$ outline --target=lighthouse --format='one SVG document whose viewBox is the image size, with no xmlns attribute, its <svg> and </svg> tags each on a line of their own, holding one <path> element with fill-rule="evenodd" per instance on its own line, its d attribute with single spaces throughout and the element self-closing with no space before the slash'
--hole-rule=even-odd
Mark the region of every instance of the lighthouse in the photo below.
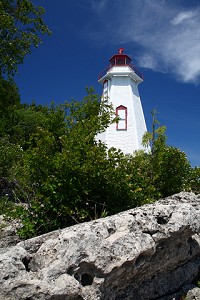
<svg viewBox="0 0 200 300">
<path fill-rule="evenodd" d="M 106 144 L 109 148 L 113 147 L 121 150 L 125 154 L 133 154 L 134 151 L 144 149 L 142 142 L 143 135 L 147 130 L 140 98 L 138 90 L 138 86 L 143 80 L 143 75 L 131 62 L 131 58 L 127 55 L 123 53 L 125 49 L 120 48 L 117 53 L 110 58 L 108 67 L 103 72 L 99 74 L 98 80 L 103 86 L 103 92 L 102 97 L 108 99 L 112 104 L 116 113 L 117 118 L 117 122 L 110 125 L 105 132 L 97 135 L 97 140 L 100 140 Z"/>
</svg>

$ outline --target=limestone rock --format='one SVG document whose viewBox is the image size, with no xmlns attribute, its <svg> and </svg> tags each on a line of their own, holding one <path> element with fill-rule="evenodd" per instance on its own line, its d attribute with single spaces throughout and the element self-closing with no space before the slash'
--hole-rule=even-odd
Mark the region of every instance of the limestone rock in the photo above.
<svg viewBox="0 0 200 300">
<path fill-rule="evenodd" d="M 198 275 L 200 268 L 200 239 L 198 235 L 200 231 L 200 197 L 191 193 L 180 193 L 173 196 L 148 205 L 133 209 L 105 218 L 77 225 L 64 229 L 55 231 L 35 238 L 20 242 L 15 246 L 2 250 L 0 256 L 0 300 L 72 300 L 101 300 L 115 300 L 128 299 L 141 300 L 160 299 L 164 300 L 180 299 L 181 291 L 184 286 L 191 283 Z"/>
<path fill-rule="evenodd" d="M 186 297 L 185 299 L 190 300 L 199 300 L 200 298 L 200 288 L 196 287 L 193 287 L 187 292 Z"/>
<path fill-rule="evenodd" d="M 6 221 L 2 215 L 0 215 L 0 249 L 3 248 L 13 246 L 17 244 L 20 240 L 20 238 L 17 233 L 17 229 L 21 226 L 19 222 L 17 220 L 9 221 L 11 222 Z"/>
</svg>

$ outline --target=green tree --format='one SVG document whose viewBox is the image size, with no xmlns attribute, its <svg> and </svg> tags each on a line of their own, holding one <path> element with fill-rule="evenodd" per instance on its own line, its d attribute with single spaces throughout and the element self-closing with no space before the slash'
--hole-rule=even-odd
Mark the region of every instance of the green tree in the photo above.
<svg viewBox="0 0 200 300">
<path fill-rule="evenodd" d="M 14 114 L 16 109 L 19 109 L 20 105 L 20 97 L 18 89 L 13 80 L 6 80 L 2 77 L 0 75 L 0 137 L 7 135 L 9 130 L 12 125 L 14 118 Z"/>
<path fill-rule="evenodd" d="M 27 54 L 31 52 L 31 47 L 33 46 L 37 47 L 41 42 L 40 34 L 50 34 L 48 27 L 43 23 L 42 17 L 45 11 L 43 7 L 37 7 L 29 0 L 1 0 L 0 3 L 0 75 L 6 74 L 11 77 L 17 72 L 19 64 L 23 63 L 24 58 Z"/>
<path fill-rule="evenodd" d="M 22 159 L 23 155 L 23 151 L 21 147 L 17 144 L 17 145 L 10 143 L 9 139 L 10 138 L 5 136 L 5 137 L 0 138 L 0 214 L 4 214 L 7 210 L 9 212 L 14 206 L 14 201 L 17 200 L 15 196 L 15 189 L 17 186 L 17 181 L 10 179 L 14 177 L 13 176 L 12 171 L 15 165 Z"/>
<path fill-rule="evenodd" d="M 195 166 L 192 170 L 191 172 L 190 181 L 190 186 L 192 191 L 197 194 L 200 194 L 200 167 Z"/>
<path fill-rule="evenodd" d="M 22 159 L 12 167 L 13 180 L 17 180 L 19 184 L 16 193 L 17 198 L 26 202 L 26 206 L 17 206 L 12 212 L 12 216 L 21 219 L 23 226 L 20 233 L 23 237 L 28 237 L 96 218 L 115 213 L 144 204 L 183 190 L 190 190 L 192 181 L 194 186 L 198 183 L 197 176 L 198 170 L 192 173 L 190 165 L 184 153 L 178 149 L 166 145 L 165 127 L 154 126 L 154 136 L 151 132 L 146 135 L 146 144 L 153 141 L 154 151 L 139 151 L 131 155 L 125 155 L 120 151 L 113 148 L 107 149 L 106 145 L 96 139 L 97 133 L 104 131 L 116 118 L 112 107 L 105 98 L 102 102 L 92 89 L 88 89 L 83 101 L 70 101 L 59 107 L 53 105 L 49 108 L 35 105 L 25 107 L 19 119 L 24 121 L 17 125 L 17 131 L 25 143 Z M 28 136 L 23 138 L 23 131 L 28 131 Z M 33 120 L 27 120 L 32 113 Z"/>
<path fill-rule="evenodd" d="M 165 146 L 162 151 L 155 156 L 156 164 L 156 168 L 154 171 L 154 181 L 156 188 L 160 191 L 162 196 L 164 197 L 186 190 L 190 190 L 190 181 L 191 167 L 186 155 L 184 152 L 177 148 L 168 146 Z"/>
<path fill-rule="evenodd" d="M 21 230 L 21 234 L 25 237 L 31 236 L 103 216 L 114 213 L 146 203 L 153 200 L 154 187 L 149 185 L 150 179 L 147 177 L 149 160 L 142 160 L 142 154 L 138 154 L 134 157 L 129 157 L 114 148 L 109 149 L 102 143 L 95 138 L 97 133 L 103 131 L 115 118 L 114 112 L 111 105 L 109 105 L 107 100 L 100 102 L 98 97 L 92 90 L 88 90 L 87 95 L 81 102 L 75 101 L 65 103 L 64 107 L 60 109 L 65 111 L 65 129 L 59 137 L 54 135 L 49 129 L 40 127 L 38 131 L 32 135 L 30 141 L 33 146 L 26 150 L 22 162 L 17 166 L 14 177 L 18 178 L 21 187 L 18 193 L 18 198 L 26 199 L 27 207 L 25 208 L 18 206 L 15 212 L 21 219 L 24 226 Z"/>
<path fill-rule="evenodd" d="M 127 168 L 126 166 L 127 172 L 127 180 L 129 183 L 130 190 L 132 194 L 132 207 L 134 207 L 136 203 L 138 206 L 142 204 L 153 202 L 161 197 L 161 193 L 160 192 L 156 187 L 152 178 L 152 156 L 151 152 L 137 151 L 134 155 L 129 157 L 127 163 Z"/>
<path fill-rule="evenodd" d="M 45 106 L 40 106 L 42 105 L 36 106 L 35 104 L 29 105 L 21 105 L 21 108 L 15 110 L 14 118 L 12 123 L 8 130 L 8 132 L 10 139 L 13 143 L 18 143 L 25 150 L 30 147 L 34 147 L 34 142 L 33 135 L 42 129 L 46 129 L 52 133 L 57 139 L 59 144 L 59 136 L 65 133 L 65 118 L 64 109 L 57 107 L 56 108 L 53 103 L 49 106 L 51 107 Z"/>
<path fill-rule="evenodd" d="M 175 147 L 169 146 L 166 143 L 167 138 L 166 135 L 166 126 L 157 126 L 160 124 L 156 118 L 157 111 L 153 109 L 152 114 L 152 132 L 148 132 L 144 135 L 143 142 L 146 145 L 151 144 L 151 174 L 152 182 L 156 189 L 160 194 L 160 196 L 165 197 L 181 191 L 190 189 L 190 178 L 192 169 L 188 160 L 186 154 L 179 149 Z"/>
<path fill-rule="evenodd" d="M 22 148 L 18 145 L 11 143 L 10 144 L 9 137 L 3 137 L 5 138 L 0 138 L 0 178 L 3 177 L 11 178 L 12 169 L 13 165 L 20 159 L 21 159 L 23 152 Z"/>
<path fill-rule="evenodd" d="M 102 206 L 99 200 L 103 194 L 106 195 L 106 189 L 99 185 L 95 186 L 95 182 L 105 174 L 112 173 L 112 169 L 108 170 L 110 162 L 107 159 L 107 154 L 106 147 L 102 144 L 95 141 L 96 132 L 101 132 L 112 120 L 111 114 L 112 108 L 109 104 L 100 102 L 98 97 L 92 90 L 88 90 L 88 93 L 82 102 L 72 101 L 59 108 L 58 112 L 65 117 L 63 122 L 58 123 L 61 129 L 64 123 L 64 131 L 57 130 L 51 131 L 52 124 L 53 114 L 48 120 L 45 127 L 40 127 L 30 138 L 31 147 L 27 149 L 24 155 L 23 162 L 18 165 L 15 172 L 15 177 L 19 179 L 21 188 L 18 194 L 21 198 L 25 199 L 28 204 L 28 210 L 19 208 L 23 221 L 26 234 L 41 233 L 77 222 L 90 219 L 101 214 L 104 210 L 104 199 Z"/>
</svg>

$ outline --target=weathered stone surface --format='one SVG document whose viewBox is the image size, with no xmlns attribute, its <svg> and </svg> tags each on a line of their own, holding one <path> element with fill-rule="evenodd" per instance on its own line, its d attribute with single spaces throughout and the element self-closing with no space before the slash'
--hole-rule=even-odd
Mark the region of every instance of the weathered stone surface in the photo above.
<svg viewBox="0 0 200 300">
<path fill-rule="evenodd" d="M 2 215 L 0 215 L 0 249 L 3 248 L 13 246 L 17 244 L 20 240 L 19 236 L 17 234 L 17 230 L 20 226 L 20 222 L 16 221 L 9 222 L 4 219 Z"/>
<path fill-rule="evenodd" d="M 200 288 L 194 286 L 190 288 L 185 297 L 185 300 L 199 300 L 200 298 Z"/>
<path fill-rule="evenodd" d="M 121 213 L 116 215 L 67 228 L 21 242 L 15 246 L 2 250 L 0 256 L 0 299 L 5 300 L 62 300 L 74 299 L 95 300 L 99 299 L 110 300 L 131 299 L 138 300 L 159 299 L 165 300 L 180 299 L 183 287 L 197 277 L 200 269 L 200 240 L 198 234 L 200 230 L 200 197 L 190 193 L 181 193 L 155 203 Z"/>
</svg>

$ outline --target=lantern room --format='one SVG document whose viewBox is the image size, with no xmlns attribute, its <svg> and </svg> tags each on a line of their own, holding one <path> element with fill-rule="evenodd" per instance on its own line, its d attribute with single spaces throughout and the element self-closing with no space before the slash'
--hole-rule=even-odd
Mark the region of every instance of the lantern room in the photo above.
<svg viewBox="0 0 200 300">
<path fill-rule="evenodd" d="M 109 61 L 110 63 L 110 67 L 117 66 L 119 66 L 130 65 L 131 59 L 128 55 L 124 54 L 123 55 L 124 48 L 119 48 L 118 50 L 118 54 L 113 55 Z"/>
<path fill-rule="evenodd" d="M 143 74 L 131 63 L 131 59 L 127 54 L 123 54 L 124 48 L 119 48 L 118 50 L 118 54 L 113 55 L 109 60 L 109 64 L 98 76 L 98 81 L 103 83 L 106 78 L 108 74 L 115 72 L 115 71 L 120 72 L 124 71 L 132 74 L 136 81 L 138 81 L 138 83 L 143 81 Z M 126 68 L 127 69 L 122 69 L 122 67 Z M 121 69 L 116 69 L 116 68 L 120 68 Z"/>
</svg>

